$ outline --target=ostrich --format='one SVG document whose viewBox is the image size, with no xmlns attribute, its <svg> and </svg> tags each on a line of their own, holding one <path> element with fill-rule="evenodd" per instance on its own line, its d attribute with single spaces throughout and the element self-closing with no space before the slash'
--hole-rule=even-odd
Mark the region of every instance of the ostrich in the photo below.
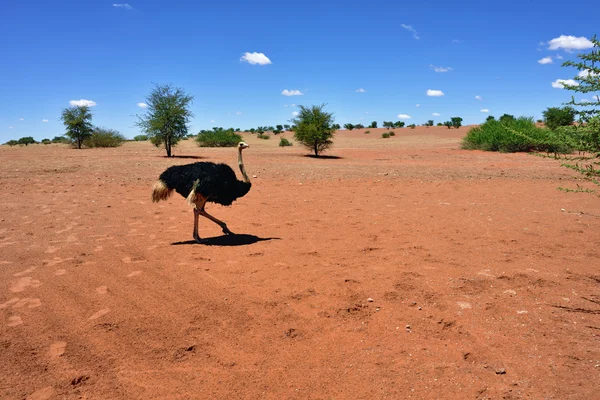
<svg viewBox="0 0 600 400">
<path fill-rule="evenodd" d="M 194 225 L 193 238 L 198 243 L 203 243 L 198 234 L 198 219 L 200 215 L 211 220 L 222 228 L 223 233 L 229 235 L 233 234 L 224 222 L 212 216 L 205 211 L 205 202 L 210 202 L 228 206 L 238 198 L 247 194 L 251 187 L 251 183 L 245 170 L 242 157 L 242 151 L 250 146 L 244 142 L 239 142 L 238 147 L 238 164 L 243 177 L 243 181 L 237 179 L 235 174 L 231 167 L 223 163 L 218 164 L 211 162 L 198 162 L 190 164 L 168 167 L 159 177 L 153 188 L 152 197 L 153 202 L 165 200 L 175 191 L 187 199 L 188 204 L 194 207 Z"/>
</svg>

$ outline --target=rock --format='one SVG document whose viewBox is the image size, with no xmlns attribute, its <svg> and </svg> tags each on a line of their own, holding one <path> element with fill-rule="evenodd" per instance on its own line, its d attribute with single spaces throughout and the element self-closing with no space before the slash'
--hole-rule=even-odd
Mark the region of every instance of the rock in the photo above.
<svg viewBox="0 0 600 400">
<path fill-rule="evenodd" d="M 371 298 L 368 298 L 367 301 L 369 302 L 373 302 L 375 301 Z"/>
<path fill-rule="evenodd" d="M 506 373 L 506 369 L 504 368 L 500 368 L 496 369 L 495 373 L 499 375 L 507 374 Z"/>
<path fill-rule="evenodd" d="M 410 331 L 411 327 L 410 325 L 406 325 L 405 327 L 408 331 L 409 329 Z"/>
</svg>

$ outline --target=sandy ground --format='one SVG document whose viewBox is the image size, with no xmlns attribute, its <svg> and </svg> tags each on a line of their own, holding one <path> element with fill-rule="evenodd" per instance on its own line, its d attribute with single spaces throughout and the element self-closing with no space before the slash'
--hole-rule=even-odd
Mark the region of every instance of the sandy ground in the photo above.
<svg viewBox="0 0 600 400">
<path fill-rule="evenodd" d="M 381 139 L 381 130 L 341 132 L 327 159 L 311 159 L 301 147 L 279 148 L 277 139 L 263 140 L 246 137 L 251 146 L 244 154 L 249 175 L 256 175 L 250 193 L 230 207 L 209 204 L 207 211 L 226 221 L 237 236 L 223 238 L 218 226 L 201 219 L 200 236 L 211 238 L 208 245 L 192 244 L 193 213 L 179 194 L 158 204 L 150 202 L 151 186 L 165 167 L 202 160 L 225 161 L 235 166 L 235 149 L 204 149 L 183 141 L 172 160 L 148 143 L 127 143 L 119 149 L 74 150 L 58 145 L 0 149 L 0 399 L 530 399 L 600 399 L 600 200 L 592 194 L 559 192 L 558 186 L 576 187 L 576 175 L 553 160 L 522 154 L 498 154 L 459 150 L 459 140 L 467 131 L 436 128 L 398 129 L 394 138 Z"/>
</svg>

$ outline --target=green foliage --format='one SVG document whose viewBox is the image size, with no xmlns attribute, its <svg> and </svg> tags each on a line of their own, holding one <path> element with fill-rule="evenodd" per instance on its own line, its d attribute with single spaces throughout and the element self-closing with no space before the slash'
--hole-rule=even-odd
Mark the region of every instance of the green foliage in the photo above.
<svg viewBox="0 0 600 400">
<path fill-rule="evenodd" d="M 578 115 L 581 122 L 587 122 L 600 114 L 600 95 L 597 93 L 600 92 L 600 42 L 595 34 L 591 41 L 594 44 L 592 50 L 586 54 L 580 54 L 577 56 L 581 61 L 577 62 L 571 61 L 567 61 L 562 64 L 564 66 L 570 66 L 577 69 L 580 73 L 574 79 L 579 84 L 575 86 L 563 84 L 564 88 L 576 92 L 590 94 L 592 98 L 585 101 L 576 102 L 573 96 L 568 104 L 579 108 L 575 110 L 575 114 Z"/>
<path fill-rule="evenodd" d="M 333 125 L 334 121 L 332 113 L 328 113 L 323 110 L 325 106 L 324 104 L 319 106 L 312 105 L 311 107 L 299 106 L 299 115 L 293 121 L 296 126 L 295 135 L 295 139 L 307 148 L 313 150 L 316 157 L 334 144 L 332 140 L 335 132 Z"/>
<path fill-rule="evenodd" d="M 40 142 L 45 145 L 51 144 L 52 143 L 50 139 L 44 138 L 46 139 L 44 139 Z"/>
<path fill-rule="evenodd" d="M 283 125 L 276 125 L 276 130 L 280 132 L 283 131 L 284 128 Z"/>
<path fill-rule="evenodd" d="M 351 131 L 356 127 L 353 124 L 349 123 L 348 123 L 344 125 L 344 128 L 350 131 Z M 333 126 L 332 127 L 333 129 Z"/>
<path fill-rule="evenodd" d="M 453 125 L 454 124 L 450 121 L 447 121 L 442 124 L 447 127 L 449 130 Z"/>
<path fill-rule="evenodd" d="M 119 132 L 115 130 L 97 127 L 95 127 L 90 137 L 86 138 L 83 143 L 86 147 L 93 148 L 106 148 L 117 147 L 121 146 L 125 139 L 123 135 Z"/>
<path fill-rule="evenodd" d="M 286 124 L 285 123 L 284 127 L 286 131 L 289 131 L 290 129 L 290 125 Z M 338 126 L 337 124 L 338 128 L 336 129 L 339 129 L 339 124 Z"/>
<path fill-rule="evenodd" d="M 29 136 L 25 137 L 23 137 L 19 139 L 18 140 L 18 144 L 23 144 L 26 146 L 30 144 L 34 144 L 37 143 L 33 137 Z"/>
<path fill-rule="evenodd" d="M 61 118 L 66 129 L 66 134 L 77 148 L 81 149 L 84 140 L 91 136 L 93 129 L 91 121 L 92 119 L 92 114 L 88 106 L 74 106 L 63 110 Z"/>
<path fill-rule="evenodd" d="M 434 124 L 434 120 L 428 120 L 428 122 L 424 125 L 427 127 L 433 126 Z"/>
<path fill-rule="evenodd" d="M 19 144 L 17 140 L 10 140 L 6 142 L 5 145 L 11 146 L 11 147 L 15 146 Z"/>
<path fill-rule="evenodd" d="M 395 132 L 394 131 L 390 131 L 389 134 L 391 136 L 395 136 Z"/>
<path fill-rule="evenodd" d="M 500 122 L 505 122 L 514 121 L 515 119 L 516 118 L 512 115 L 504 113 L 499 119 Z"/>
<path fill-rule="evenodd" d="M 270 136 L 265 134 L 259 134 L 258 133 L 257 138 L 266 140 L 270 139 Z"/>
<path fill-rule="evenodd" d="M 392 127 L 399 128 L 403 128 L 405 126 L 405 122 L 403 121 L 396 121 L 398 122 L 394 123 Z"/>
<path fill-rule="evenodd" d="M 443 126 L 444 126 L 444 124 L 440 122 L 438 122 L 437 125 L 438 127 Z"/>
<path fill-rule="evenodd" d="M 543 112 L 544 120 L 545 125 L 550 129 L 555 130 L 559 127 L 572 125 L 575 119 L 575 110 L 572 108 L 567 106 L 561 108 L 555 107 L 551 107 L 547 109 Z"/>
<path fill-rule="evenodd" d="M 134 137 L 134 140 L 137 141 L 146 141 L 148 140 L 148 136 L 146 135 L 138 135 Z"/>
<path fill-rule="evenodd" d="M 369 130 L 367 130 L 363 133 L 365 134 L 369 134 L 372 132 Z"/>
<path fill-rule="evenodd" d="M 389 138 L 390 136 L 390 134 L 386 132 L 385 132 L 383 133 L 382 134 L 382 138 Z"/>
<path fill-rule="evenodd" d="M 470 129 L 462 143 L 462 148 L 470 150 L 479 149 L 477 150 L 508 152 L 528 152 L 537 151 L 551 153 L 566 153 L 571 151 L 571 147 L 565 144 L 557 137 L 555 133 L 548 129 L 537 127 L 533 121 L 533 118 L 521 117 L 517 119 L 506 119 L 503 121 L 490 120 L 480 126 Z"/>
<path fill-rule="evenodd" d="M 281 137 L 283 138 L 280 138 L 279 146 L 282 147 L 293 146 L 293 145 L 288 139 Z"/>
<path fill-rule="evenodd" d="M 263 134 L 267 129 L 267 127 L 260 126 L 256 128 L 256 132 L 259 134 Z"/>
<path fill-rule="evenodd" d="M 52 139 L 52 143 L 56 143 L 69 144 L 72 142 L 67 138 L 63 136 L 56 136 Z"/>
<path fill-rule="evenodd" d="M 377 125 L 377 121 L 372 121 L 371 125 L 368 127 L 372 128 L 376 128 L 378 127 Z"/>
<path fill-rule="evenodd" d="M 170 85 L 155 85 L 155 87 L 147 98 L 145 102 L 148 106 L 144 115 L 138 117 L 136 124 L 140 129 L 150 137 L 152 143 L 157 147 L 164 145 L 168 157 L 172 156 L 172 147 L 176 145 L 181 139 L 185 138 L 188 133 L 188 124 L 193 115 L 189 108 L 194 96 L 186 94 L 181 88 L 175 88 Z"/>
<path fill-rule="evenodd" d="M 382 126 L 389 130 L 391 128 L 395 126 L 394 123 L 395 122 L 389 121 L 384 121 L 382 125 L 384 125 Z"/>
<path fill-rule="evenodd" d="M 250 130 L 249 128 L 249 132 L 253 134 L 257 131 L 256 130 L 255 128 L 251 128 Z"/>
<path fill-rule="evenodd" d="M 197 135 L 196 140 L 200 147 L 234 147 L 238 145 L 238 143 L 242 141 L 242 136 L 234 132 L 234 130 L 232 129 L 225 130 L 217 127 L 210 131 L 206 131 Z"/>
<path fill-rule="evenodd" d="M 364 125 L 363 125 L 359 123 L 360 124 L 357 124 L 353 127 L 356 129 L 363 129 L 365 128 Z"/>
<path fill-rule="evenodd" d="M 491 116 L 489 116 L 486 118 L 486 122 L 490 121 L 495 120 L 495 117 L 490 115 Z"/>
<path fill-rule="evenodd" d="M 413 129 L 417 128 L 416 127 L 416 125 L 415 124 L 412 124 L 408 125 L 408 128 Z"/>
<path fill-rule="evenodd" d="M 452 126 L 455 127 L 457 129 L 461 127 L 463 119 L 460 117 L 453 117 L 451 118 Z"/>
</svg>

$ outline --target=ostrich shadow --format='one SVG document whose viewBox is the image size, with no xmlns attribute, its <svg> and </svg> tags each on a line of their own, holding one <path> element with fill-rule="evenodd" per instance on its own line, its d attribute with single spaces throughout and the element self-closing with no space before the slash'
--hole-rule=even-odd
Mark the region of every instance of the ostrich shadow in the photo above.
<svg viewBox="0 0 600 400">
<path fill-rule="evenodd" d="M 301 156 L 303 157 L 317 159 L 324 159 L 324 160 L 329 159 L 333 159 L 335 160 L 342 159 L 344 158 L 340 156 L 330 155 L 320 155 L 316 156 L 313 154 L 310 154 L 306 155 Z"/>
<path fill-rule="evenodd" d="M 207 157 L 192 155 L 172 155 L 171 157 L 165 156 L 159 156 L 162 158 L 177 159 L 175 158 L 184 159 L 204 159 Z"/>
<path fill-rule="evenodd" d="M 226 235 L 204 238 L 203 238 L 201 243 L 197 243 L 195 240 L 181 241 L 172 243 L 172 245 L 191 245 L 198 244 L 210 246 L 241 246 L 253 244 L 262 241 L 277 240 L 281 239 L 276 237 L 262 238 L 258 237 L 254 235 L 244 234 L 234 234 L 232 235 Z"/>
</svg>

